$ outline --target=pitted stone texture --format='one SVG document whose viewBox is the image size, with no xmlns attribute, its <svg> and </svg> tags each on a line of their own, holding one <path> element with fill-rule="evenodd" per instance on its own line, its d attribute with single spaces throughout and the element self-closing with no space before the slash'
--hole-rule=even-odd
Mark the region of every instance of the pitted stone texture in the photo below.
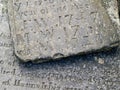
<svg viewBox="0 0 120 90">
<path fill-rule="evenodd" d="M 120 0 L 117 0 L 118 10 L 119 16 L 119 20 L 120 18 Z"/>
<path fill-rule="evenodd" d="M 118 28 L 117 31 L 119 35 L 119 39 L 120 37 L 120 19 L 119 14 L 120 10 L 120 6 L 119 3 L 120 5 L 120 0 L 102 0 L 103 4 L 103 5 L 106 9 L 110 18 L 111 19 L 113 24 Z"/>
<path fill-rule="evenodd" d="M 9 14 L 10 20 L 13 39 L 15 52 L 16 56 L 20 58 L 22 60 L 26 62 L 29 61 L 34 61 L 39 59 L 40 62 L 45 60 L 58 58 L 65 57 L 72 55 L 81 54 L 98 50 L 105 48 L 110 48 L 118 45 L 118 37 L 116 28 L 113 26 L 105 9 L 102 5 L 100 0 L 28 0 L 9 0 Z"/>
</svg>

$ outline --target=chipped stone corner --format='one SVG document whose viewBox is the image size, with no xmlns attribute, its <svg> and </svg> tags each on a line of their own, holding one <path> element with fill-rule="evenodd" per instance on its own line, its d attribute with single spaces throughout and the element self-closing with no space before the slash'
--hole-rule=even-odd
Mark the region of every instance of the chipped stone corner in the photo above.
<svg viewBox="0 0 120 90">
<path fill-rule="evenodd" d="M 105 7 L 110 17 L 110 18 L 114 24 L 114 25 L 118 27 L 118 32 L 120 36 L 120 19 L 119 15 L 120 9 L 120 0 L 102 0 Z"/>
</svg>

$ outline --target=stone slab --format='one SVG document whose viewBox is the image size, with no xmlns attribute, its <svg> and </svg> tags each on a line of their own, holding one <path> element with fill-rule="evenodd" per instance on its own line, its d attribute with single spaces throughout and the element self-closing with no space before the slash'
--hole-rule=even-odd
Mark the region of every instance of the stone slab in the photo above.
<svg viewBox="0 0 120 90">
<path fill-rule="evenodd" d="M 108 51 L 104 53 L 103 52 L 94 54 L 90 54 L 83 56 L 75 56 L 71 58 L 63 59 L 60 61 L 49 62 L 40 64 L 26 63 L 22 63 L 14 56 L 13 49 L 13 44 L 12 39 L 10 33 L 9 21 L 7 13 L 7 8 L 9 8 L 6 4 L 8 0 L 0 0 L 0 27 L 0 90 L 120 90 L 120 79 L 119 81 L 120 73 L 120 48 L 116 50 L 115 49 L 108 52 Z"/>
<path fill-rule="evenodd" d="M 38 60 L 41 62 L 51 59 L 55 59 L 63 57 L 65 57 L 73 55 L 86 53 L 99 50 L 106 49 L 117 46 L 119 41 L 117 33 L 117 29 L 112 23 L 106 10 L 102 5 L 102 2 L 99 0 L 46 0 L 15 0 L 9 0 L 8 2 L 9 10 L 10 26 L 14 44 L 14 51 L 17 57 L 23 61 L 27 62 L 28 61 L 34 61 Z"/>
</svg>

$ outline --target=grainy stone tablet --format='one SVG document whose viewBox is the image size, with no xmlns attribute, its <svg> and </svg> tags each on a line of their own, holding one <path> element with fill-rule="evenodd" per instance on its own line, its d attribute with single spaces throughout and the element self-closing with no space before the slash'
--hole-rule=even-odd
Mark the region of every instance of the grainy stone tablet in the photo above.
<svg viewBox="0 0 120 90">
<path fill-rule="evenodd" d="M 45 60 L 53 59 L 70 56 L 71 55 L 81 54 L 94 51 L 100 50 L 104 48 L 110 48 L 118 45 L 118 37 L 116 27 L 114 27 L 110 20 L 106 10 L 105 9 L 102 5 L 101 0 L 9 0 L 9 14 L 11 30 L 12 35 L 14 44 L 15 55 L 25 62 L 39 60 L 39 62 L 43 62 Z"/>
</svg>

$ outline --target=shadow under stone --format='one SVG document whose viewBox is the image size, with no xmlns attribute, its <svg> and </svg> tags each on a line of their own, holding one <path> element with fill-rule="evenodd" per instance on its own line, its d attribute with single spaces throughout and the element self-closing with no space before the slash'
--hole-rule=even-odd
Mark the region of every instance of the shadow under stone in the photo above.
<svg viewBox="0 0 120 90">
<path fill-rule="evenodd" d="M 38 67 L 36 68 L 45 67 L 53 67 L 54 69 L 54 66 L 62 66 L 60 67 L 65 66 L 69 66 L 70 64 L 70 67 L 73 63 L 77 65 L 78 63 L 79 65 L 83 63 L 87 63 L 92 62 L 92 64 L 97 63 L 95 61 L 95 57 L 102 58 L 106 59 L 105 60 L 110 58 L 117 57 L 119 56 L 120 50 L 120 49 L 116 48 L 114 48 L 108 51 L 104 51 L 93 53 L 81 55 L 77 55 L 64 58 L 56 60 L 46 62 L 40 63 L 26 62 L 28 63 L 20 62 L 19 63 L 21 68 L 29 68 L 27 69 Z"/>
</svg>

